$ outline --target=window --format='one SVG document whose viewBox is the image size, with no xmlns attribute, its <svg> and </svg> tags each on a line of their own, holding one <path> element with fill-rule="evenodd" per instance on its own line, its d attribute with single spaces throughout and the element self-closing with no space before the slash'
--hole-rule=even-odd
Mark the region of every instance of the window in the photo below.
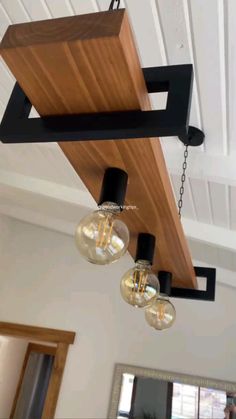
<svg viewBox="0 0 236 419">
<path fill-rule="evenodd" d="M 123 374 L 122 386 L 121 391 L 119 406 L 119 414 L 118 419 L 122 419 L 125 417 L 129 417 L 129 413 L 131 408 L 131 404 L 133 388 L 134 379 L 134 375 L 128 374 Z"/>
<path fill-rule="evenodd" d="M 227 397 L 226 392 L 217 390 L 181 384 L 179 383 L 174 383 L 173 387 L 172 410 L 172 419 L 225 419 L 224 410 L 226 406 L 227 402 Z"/>
</svg>

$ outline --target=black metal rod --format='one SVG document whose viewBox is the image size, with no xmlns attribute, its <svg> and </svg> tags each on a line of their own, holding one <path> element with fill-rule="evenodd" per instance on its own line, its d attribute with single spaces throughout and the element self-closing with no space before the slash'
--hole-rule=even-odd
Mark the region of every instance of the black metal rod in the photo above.
<svg viewBox="0 0 236 419">
<path fill-rule="evenodd" d="M 159 271 L 158 273 L 158 277 L 160 285 L 160 293 L 169 296 L 171 295 L 172 276 L 172 273 L 165 271 Z"/>
<path fill-rule="evenodd" d="M 216 276 L 216 268 L 194 267 L 196 276 L 206 278 L 206 290 L 201 290 L 186 288 L 182 288 L 172 287 L 171 284 L 172 278 L 172 274 L 168 272 L 162 271 L 158 272 L 158 277 L 160 284 L 160 292 L 169 296 L 170 297 L 188 299 L 194 300 L 211 301 L 215 301 Z"/>
</svg>

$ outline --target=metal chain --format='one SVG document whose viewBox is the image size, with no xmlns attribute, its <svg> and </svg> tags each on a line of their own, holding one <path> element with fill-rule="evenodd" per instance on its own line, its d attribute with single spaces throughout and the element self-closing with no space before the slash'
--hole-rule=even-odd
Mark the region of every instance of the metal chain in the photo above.
<svg viewBox="0 0 236 419">
<path fill-rule="evenodd" d="M 117 2 L 117 9 L 119 9 L 120 5 L 120 0 L 112 0 L 109 7 L 109 10 L 113 10 L 114 8 L 115 2 Z"/>
<path fill-rule="evenodd" d="M 178 212 L 180 219 L 182 214 L 181 215 L 183 204 L 184 186 L 186 179 L 187 162 L 188 154 L 188 145 L 186 145 L 184 153 L 184 161 L 182 167 L 183 171 L 181 177 L 181 185 L 179 193 L 178 208 Z"/>
</svg>

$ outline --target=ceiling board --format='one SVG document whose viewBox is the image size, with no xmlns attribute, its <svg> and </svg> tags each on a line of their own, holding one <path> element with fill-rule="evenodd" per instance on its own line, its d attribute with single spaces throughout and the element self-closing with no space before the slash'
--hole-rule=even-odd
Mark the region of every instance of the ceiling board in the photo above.
<svg viewBox="0 0 236 419">
<path fill-rule="evenodd" d="M 92 13 L 98 11 L 98 2 L 95 1 L 97 0 L 85 0 L 87 1 L 81 0 L 70 0 L 72 7 L 76 15 L 77 14 L 81 14 Z"/>
<path fill-rule="evenodd" d="M 211 208 L 208 183 L 204 181 L 192 178 L 189 181 L 190 186 L 193 200 L 194 202 L 194 208 L 195 206 L 198 221 L 211 224 L 212 222 Z"/>
<path fill-rule="evenodd" d="M 226 111 L 225 97 L 222 97 L 223 89 L 225 87 L 224 58 L 224 52 L 221 48 L 225 41 L 220 38 L 225 34 L 220 28 L 224 25 L 224 18 L 222 14 L 223 8 L 220 7 L 221 0 L 190 0 L 190 13 L 194 36 L 194 45 L 196 57 L 196 64 L 199 83 L 199 87 L 203 124 L 203 128 L 207 136 L 206 147 L 206 152 L 222 153 L 226 153 L 227 148 L 226 134 L 225 127 Z M 215 100 L 217 96 L 220 100 Z"/>
</svg>

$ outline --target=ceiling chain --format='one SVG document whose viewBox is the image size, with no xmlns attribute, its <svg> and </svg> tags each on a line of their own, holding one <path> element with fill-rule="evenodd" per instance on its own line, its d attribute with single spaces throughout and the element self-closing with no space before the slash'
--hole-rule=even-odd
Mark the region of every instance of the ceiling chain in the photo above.
<svg viewBox="0 0 236 419">
<path fill-rule="evenodd" d="M 184 161 L 182 167 L 183 171 L 181 177 L 181 184 L 179 193 L 178 208 L 178 212 L 180 219 L 181 219 L 183 203 L 184 187 L 184 186 L 186 179 L 187 162 L 188 154 L 188 145 L 185 146 L 184 157 Z"/>
<path fill-rule="evenodd" d="M 120 5 L 120 0 L 112 0 L 109 7 L 109 10 L 113 10 L 115 5 L 115 3 L 117 3 L 117 7 L 115 8 L 119 9 Z"/>
</svg>

